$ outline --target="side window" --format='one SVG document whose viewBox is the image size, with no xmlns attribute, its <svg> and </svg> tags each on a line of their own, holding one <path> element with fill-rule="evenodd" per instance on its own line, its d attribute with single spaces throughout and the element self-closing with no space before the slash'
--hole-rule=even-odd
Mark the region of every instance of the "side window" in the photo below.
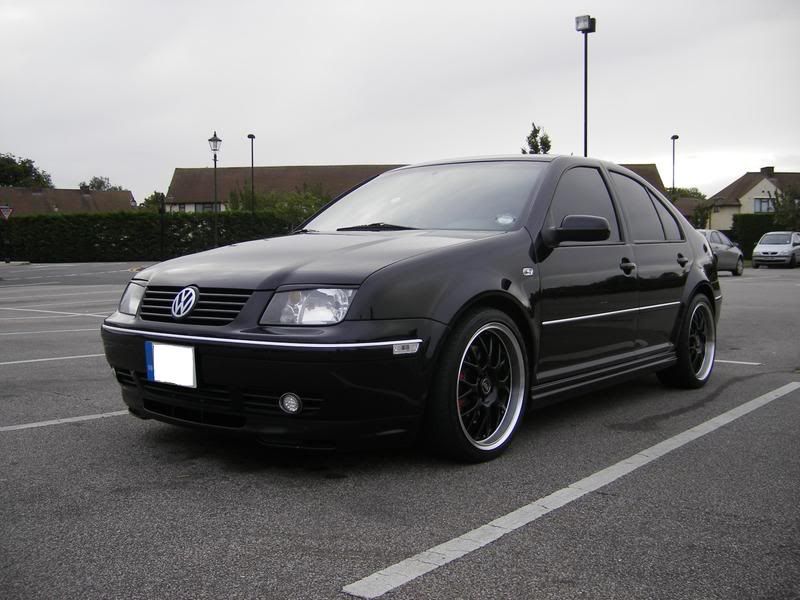
<svg viewBox="0 0 800 600">
<path fill-rule="evenodd" d="M 722 244 L 726 246 L 733 246 L 733 244 L 728 237 L 724 234 L 720 232 L 719 234 Z"/>
<path fill-rule="evenodd" d="M 650 193 L 651 199 L 656 208 L 662 224 L 667 241 L 679 241 L 683 239 L 679 226 L 675 218 L 657 197 Z"/>
<path fill-rule="evenodd" d="M 723 243 L 719 233 L 716 231 L 712 231 L 711 234 L 711 242 L 717 244 L 721 244 Z"/>
<path fill-rule="evenodd" d="M 633 240 L 638 242 L 653 241 L 664 241 L 666 237 L 656 210 L 646 189 L 634 180 L 626 176 L 612 172 L 611 177 L 615 185 L 622 209 L 625 213 L 630 227 Z"/>
<path fill-rule="evenodd" d="M 551 223 L 555 226 L 559 226 L 566 215 L 589 215 L 605 217 L 608 221 L 610 228 L 610 235 L 607 242 L 619 242 L 620 238 L 617 216 L 608 190 L 600 173 L 597 169 L 586 167 L 576 167 L 565 172 L 559 181 L 550 210 Z"/>
</svg>

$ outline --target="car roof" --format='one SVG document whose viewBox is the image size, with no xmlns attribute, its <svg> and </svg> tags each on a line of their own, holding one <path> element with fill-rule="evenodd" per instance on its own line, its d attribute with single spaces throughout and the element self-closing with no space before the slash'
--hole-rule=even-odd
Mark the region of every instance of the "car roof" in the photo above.
<svg viewBox="0 0 800 600">
<path fill-rule="evenodd" d="M 607 168 L 620 169 L 637 177 L 641 177 L 626 167 L 612 162 L 590 157 L 584 157 L 569 155 L 547 154 L 509 154 L 507 155 L 494 155 L 463 157 L 435 160 L 410 164 L 394 169 L 396 171 L 426 166 L 481 162 L 502 162 L 506 161 L 550 163 L 557 162 L 565 162 L 576 165 L 598 166 L 602 164 Z"/>
</svg>

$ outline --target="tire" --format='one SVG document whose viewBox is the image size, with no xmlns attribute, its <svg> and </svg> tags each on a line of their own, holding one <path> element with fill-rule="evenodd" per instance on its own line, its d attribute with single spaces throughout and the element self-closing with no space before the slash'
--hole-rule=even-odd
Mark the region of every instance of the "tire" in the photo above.
<svg viewBox="0 0 800 600">
<path fill-rule="evenodd" d="M 743 258 L 740 257 L 737 261 L 735 269 L 731 271 L 733 276 L 740 276 L 743 274 L 744 270 L 744 263 Z"/>
<path fill-rule="evenodd" d="M 445 343 L 426 416 L 425 431 L 428 443 L 441 453 L 459 461 L 475 463 L 494 459 L 506 450 L 523 417 L 528 394 L 528 365 L 526 347 L 518 328 L 512 319 L 502 312 L 494 309 L 482 309 L 467 314 L 455 327 Z"/>
<path fill-rule="evenodd" d="M 752 268 L 755 269 L 759 269 L 761 265 L 756 263 L 752 263 Z"/>
<path fill-rule="evenodd" d="M 795 268 L 797 263 L 796 255 L 793 254 L 788 264 L 789 268 Z"/>
<path fill-rule="evenodd" d="M 716 330 L 713 309 L 708 299 L 703 294 L 698 294 L 692 299 L 684 316 L 677 343 L 677 351 L 678 361 L 673 367 L 656 373 L 663 384 L 670 386 L 693 389 L 702 387 L 709 379 L 713 369 L 716 347 Z"/>
</svg>

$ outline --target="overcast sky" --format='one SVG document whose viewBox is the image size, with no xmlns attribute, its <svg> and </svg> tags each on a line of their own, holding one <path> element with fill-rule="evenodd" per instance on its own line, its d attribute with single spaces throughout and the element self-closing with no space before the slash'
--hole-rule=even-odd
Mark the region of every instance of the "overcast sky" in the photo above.
<svg viewBox="0 0 800 600">
<path fill-rule="evenodd" d="M 534 120 L 553 138 L 553 153 L 582 155 L 583 37 L 574 30 L 574 16 L 588 13 L 597 18 L 597 31 L 589 37 L 589 155 L 618 162 L 656 162 L 666 186 L 672 184 L 671 134 L 677 134 L 676 186 L 695 187 L 710 195 L 745 172 L 773 164 L 778 171 L 800 171 L 800 2 L 796 0 L 596 0 L 546 2 L 538 0 L 366 0 L 158 1 L 0 0 L 0 151 L 31 159 L 51 174 L 56 187 L 71 188 L 97 174 L 132 190 L 139 203 L 154 190 L 166 192 L 174 168 L 212 166 L 207 140 L 215 129 L 223 141 L 218 166 L 244 166 L 250 163 L 249 133 L 255 133 L 255 165 L 409 163 L 438 158 L 519 152 Z"/>
</svg>

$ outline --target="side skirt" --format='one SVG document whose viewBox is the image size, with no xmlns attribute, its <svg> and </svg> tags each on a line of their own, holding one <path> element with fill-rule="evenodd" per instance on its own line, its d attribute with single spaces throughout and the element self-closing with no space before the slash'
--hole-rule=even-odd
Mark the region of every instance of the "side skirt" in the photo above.
<svg viewBox="0 0 800 600">
<path fill-rule="evenodd" d="M 677 362 L 677 357 L 674 351 L 666 353 L 619 367 L 612 367 L 538 385 L 532 387 L 530 405 L 536 407 L 541 407 L 549 405 L 569 397 L 575 396 L 616 384 L 622 381 L 653 372 L 668 368 Z"/>
</svg>

